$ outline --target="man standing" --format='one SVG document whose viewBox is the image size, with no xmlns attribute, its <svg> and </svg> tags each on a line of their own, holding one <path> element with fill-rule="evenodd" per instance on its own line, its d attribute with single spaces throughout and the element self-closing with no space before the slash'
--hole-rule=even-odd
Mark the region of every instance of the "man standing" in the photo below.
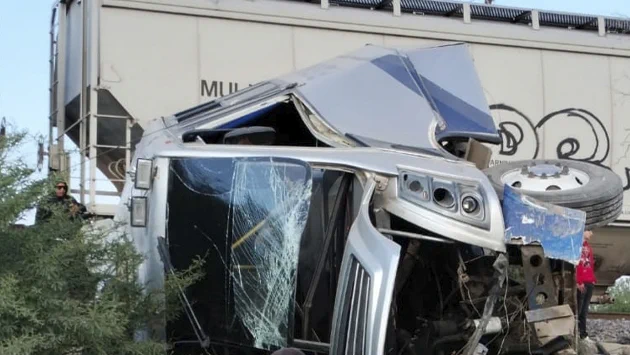
<svg viewBox="0 0 630 355">
<path fill-rule="evenodd" d="M 594 258 L 592 248 L 589 243 L 590 240 L 593 234 L 591 230 L 585 230 L 584 235 L 581 256 L 576 269 L 576 279 L 578 291 L 578 322 L 579 334 L 581 339 L 588 339 L 588 336 L 586 328 L 586 321 L 596 278 L 594 271 Z"/>
<path fill-rule="evenodd" d="M 86 208 L 70 195 L 68 193 L 68 184 L 64 181 L 60 181 L 55 184 L 55 194 L 45 201 L 43 205 L 38 207 L 36 215 L 35 222 L 37 224 L 44 222 L 52 217 L 52 209 L 55 205 L 61 207 L 68 216 L 73 219 L 81 217 L 86 212 Z"/>
</svg>

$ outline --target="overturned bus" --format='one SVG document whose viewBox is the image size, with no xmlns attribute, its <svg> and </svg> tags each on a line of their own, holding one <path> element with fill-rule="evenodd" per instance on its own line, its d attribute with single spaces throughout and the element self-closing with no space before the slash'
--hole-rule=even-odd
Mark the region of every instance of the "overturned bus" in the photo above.
<svg viewBox="0 0 630 355">
<path fill-rule="evenodd" d="M 267 354 L 280 347 L 296 347 L 307 353 L 352 354 L 446 354 L 554 352 L 574 346 L 575 283 L 572 263 L 580 248 L 582 228 L 604 225 L 619 216 L 622 182 L 616 174 L 581 162 L 533 161 L 498 175 L 487 167 L 488 151 L 481 143 L 495 144 L 501 142 L 465 44 L 404 50 L 370 46 L 276 79 L 262 82 L 235 93 L 152 122 L 138 145 L 116 219 L 124 223 L 138 250 L 146 256 L 137 277 L 148 288 L 161 288 L 165 273 L 188 267 L 197 256 L 205 257 L 205 278 L 182 292 L 188 316 L 147 326 L 142 334 L 164 338 L 175 353 Z M 571 230 L 572 236 L 546 244 L 534 235 L 520 236 L 506 231 L 505 198 L 520 193 L 576 208 L 588 203 L 569 229 L 544 222 L 523 222 L 555 237 Z M 598 189 L 600 205 L 589 196 L 586 202 L 582 189 Z"/>
</svg>

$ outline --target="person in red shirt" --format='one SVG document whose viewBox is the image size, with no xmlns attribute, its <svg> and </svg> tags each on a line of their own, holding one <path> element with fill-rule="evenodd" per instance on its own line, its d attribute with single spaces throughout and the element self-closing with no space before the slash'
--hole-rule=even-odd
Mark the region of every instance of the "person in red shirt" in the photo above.
<svg viewBox="0 0 630 355">
<path fill-rule="evenodd" d="M 578 325 L 580 338 L 584 339 L 588 337 L 586 326 L 586 321 L 593 291 L 596 280 L 594 269 L 594 258 L 592 248 L 589 242 L 593 234 L 591 230 L 585 230 L 584 235 L 581 256 L 576 269 L 576 280 L 578 291 Z"/>
</svg>

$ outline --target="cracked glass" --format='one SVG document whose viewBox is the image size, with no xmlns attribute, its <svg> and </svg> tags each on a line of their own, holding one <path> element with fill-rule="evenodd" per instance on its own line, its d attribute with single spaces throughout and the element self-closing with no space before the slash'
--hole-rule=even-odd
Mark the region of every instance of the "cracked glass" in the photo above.
<svg viewBox="0 0 630 355">
<path fill-rule="evenodd" d="M 193 302 L 193 309 L 202 327 L 213 342 L 243 345 L 261 349 L 268 349 L 287 346 L 292 336 L 293 314 L 300 243 L 308 217 L 312 190 L 311 170 L 308 164 L 297 160 L 272 158 L 187 158 L 172 160 L 170 169 L 167 222 L 167 237 L 171 259 L 176 270 L 185 268 L 197 257 L 205 257 L 205 278 L 187 289 L 188 296 Z M 171 339 L 183 341 L 194 339 L 191 327 L 184 316 L 168 326 Z"/>
</svg>

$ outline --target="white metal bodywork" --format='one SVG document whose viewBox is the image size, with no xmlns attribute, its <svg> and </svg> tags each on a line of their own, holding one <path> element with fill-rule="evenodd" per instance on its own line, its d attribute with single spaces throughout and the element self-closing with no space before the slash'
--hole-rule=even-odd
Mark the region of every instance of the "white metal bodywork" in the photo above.
<svg viewBox="0 0 630 355">
<path fill-rule="evenodd" d="M 145 255 L 145 259 L 139 270 L 140 281 L 150 288 L 162 288 L 164 277 L 164 267 L 157 249 L 157 238 L 164 235 L 168 218 L 166 201 L 169 160 L 176 158 L 214 158 L 221 157 L 235 159 L 257 157 L 289 158 L 304 161 L 313 167 L 332 168 L 356 173 L 365 184 L 359 214 L 354 222 L 347 241 L 337 295 L 331 344 L 331 354 L 343 354 L 334 349 L 339 349 L 338 330 L 347 330 L 351 323 L 341 323 L 342 300 L 346 297 L 344 285 L 351 284 L 351 260 L 355 257 L 370 278 L 369 289 L 370 300 L 366 308 L 364 317 L 354 321 L 365 329 L 365 354 L 376 355 L 382 352 L 400 251 L 400 246 L 378 232 L 372 224 L 368 215 L 368 205 L 373 198 L 377 207 L 382 205 L 393 214 L 435 233 L 445 232 L 447 238 L 501 252 L 505 251 L 503 222 L 498 198 L 484 175 L 471 164 L 444 160 L 436 157 L 409 154 L 372 148 L 296 148 L 206 145 L 190 143 L 185 145 L 172 140 L 175 138 L 163 129 L 146 140 L 146 145 L 139 147 L 136 158 L 153 159 L 157 170 L 151 189 L 147 195 L 144 191 L 135 190 L 132 183 L 127 184 L 122 196 L 126 200 L 132 196 L 148 196 L 149 212 L 147 228 L 128 228 L 127 232 L 133 239 L 137 249 Z M 417 172 L 436 173 L 442 176 L 466 174 L 471 181 L 476 181 L 487 194 L 491 217 L 490 229 L 486 230 L 450 219 L 416 205 L 400 200 L 395 189 L 377 189 L 383 180 L 387 186 L 396 186 L 400 169 L 411 166 L 424 166 Z M 116 220 L 128 226 L 129 214 L 127 205 L 121 205 Z"/>
<path fill-rule="evenodd" d="M 373 227 L 369 215 L 369 206 L 372 196 L 376 189 L 377 183 L 374 177 L 370 177 L 365 188 L 365 193 L 360 205 L 358 216 L 349 232 L 339 282 L 340 287 L 335 302 L 335 313 L 333 317 L 334 322 L 331 329 L 331 354 L 361 353 L 366 354 L 380 354 L 385 346 L 385 339 L 389 313 L 401 249 L 400 245 L 386 238 Z M 363 277 L 359 271 L 352 272 L 351 263 L 355 258 L 368 277 L 370 287 L 367 300 L 362 300 L 357 297 L 348 297 L 342 290 L 347 285 L 365 285 L 358 278 Z M 345 324 L 341 324 L 342 319 L 341 314 L 346 307 L 346 303 L 353 303 L 351 307 L 360 307 L 364 302 L 366 310 L 365 315 L 358 315 L 358 320 L 349 318 Z M 359 323 L 363 317 L 367 326 L 361 333 L 357 331 L 350 333 L 353 321 Z M 357 329 L 363 325 L 359 324 Z M 361 293 L 355 290 L 357 294 Z M 349 313 L 352 314 L 352 308 Z"/>
<path fill-rule="evenodd" d="M 403 57 L 393 56 L 394 61 L 383 68 L 373 64 L 373 60 L 385 57 L 391 59 L 387 51 L 377 48 L 368 48 L 298 73 L 267 82 L 243 92 L 166 118 L 153 120 L 136 148 L 134 159 L 152 159 L 157 168 L 154 181 L 148 195 L 149 214 L 147 227 L 129 229 L 139 251 L 149 255 L 141 267 L 141 282 L 159 288 L 164 266 L 158 257 L 157 238 L 165 234 L 171 211 L 168 201 L 167 177 L 170 173 L 169 161 L 192 158 L 206 161 L 219 158 L 235 160 L 263 158 L 292 159 L 307 163 L 311 168 L 324 168 L 352 172 L 362 183 L 364 192 L 357 217 L 352 225 L 346 246 L 333 322 L 331 354 L 341 354 L 344 346 L 362 347 L 361 353 L 377 355 L 382 352 L 401 246 L 377 231 L 369 216 L 372 200 L 375 208 L 382 209 L 427 231 L 451 240 L 505 253 L 503 218 L 500 201 L 488 179 L 474 164 L 455 158 L 439 147 L 435 135 L 446 132 L 452 122 L 469 123 L 468 133 L 485 132 L 491 137 L 492 131 L 483 130 L 493 123 L 489 114 L 466 103 L 474 94 L 460 88 L 457 102 L 476 114 L 452 121 L 459 111 L 443 104 L 429 107 L 427 100 L 439 101 L 440 96 L 433 96 L 436 91 L 410 86 L 411 73 L 419 69 L 414 62 L 418 57 L 412 57 L 409 65 L 392 65 Z M 332 147 L 252 146 L 206 144 L 198 140 L 190 142 L 183 139 L 186 134 L 200 130 L 234 128 L 250 124 L 245 118 L 267 109 L 278 102 L 294 105 L 301 115 L 288 116 L 284 119 L 300 120 L 314 136 L 331 143 Z M 381 129 L 365 124 L 379 118 L 366 114 L 360 115 L 346 110 L 355 104 L 335 95 L 327 97 L 328 90 L 349 77 L 357 77 L 364 73 L 382 76 L 372 82 L 383 84 L 390 95 L 414 93 L 405 98 L 414 108 L 395 118 L 397 125 L 427 136 L 426 140 L 406 141 L 400 147 L 393 144 L 401 134 L 409 134 L 395 129 L 389 131 L 390 136 L 381 137 Z M 405 194 L 404 183 L 412 174 L 438 180 L 444 183 L 462 184 L 479 192 L 481 219 L 474 224 L 456 209 L 452 211 L 430 203 L 416 201 Z M 123 201 L 148 192 L 136 189 L 130 179 L 125 186 L 122 197 Z M 128 225 L 129 215 L 128 206 L 121 205 L 116 219 Z M 368 138 L 366 146 L 361 146 L 350 135 L 355 133 Z M 218 173 L 208 167 L 199 178 L 203 181 Z M 339 335 L 358 325 L 362 330 L 354 329 L 345 338 Z M 456 204 L 460 203 L 459 187 L 455 189 Z M 366 299 L 348 299 L 359 292 Z M 347 320 L 343 315 L 346 311 L 354 318 Z M 480 89 L 472 82 L 469 91 Z M 298 109 L 308 106 L 309 115 Z M 370 147 L 372 140 L 385 139 Z M 449 92 L 443 89 L 436 94 L 443 95 Z M 418 79 L 417 84 L 424 85 L 423 79 Z"/>
<path fill-rule="evenodd" d="M 447 160 L 441 157 L 374 148 L 332 148 L 258 147 L 254 150 L 246 146 L 209 146 L 191 143 L 183 145 L 169 130 L 165 130 L 162 119 L 155 121 L 138 148 L 134 161 L 139 158 L 150 159 L 157 157 L 243 157 L 268 156 L 289 157 L 302 160 L 314 166 L 330 166 L 357 171 L 365 171 L 382 175 L 392 180 L 387 186 L 387 190 L 382 194 L 384 207 L 400 217 L 434 232 L 464 243 L 471 244 L 498 251 L 505 251 L 503 218 L 499 199 L 486 176 L 472 164 L 463 161 Z M 463 177 L 478 184 L 486 195 L 486 202 L 489 209 L 490 228 L 487 230 L 457 221 L 414 205 L 399 198 L 396 180 L 401 169 L 411 169 L 415 172 L 458 180 Z M 129 197 L 135 195 L 133 187 L 126 183 L 122 196 L 123 201 L 127 201 Z M 119 207 L 119 215 L 128 215 L 127 206 L 123 204 Z"/>
</svg>

